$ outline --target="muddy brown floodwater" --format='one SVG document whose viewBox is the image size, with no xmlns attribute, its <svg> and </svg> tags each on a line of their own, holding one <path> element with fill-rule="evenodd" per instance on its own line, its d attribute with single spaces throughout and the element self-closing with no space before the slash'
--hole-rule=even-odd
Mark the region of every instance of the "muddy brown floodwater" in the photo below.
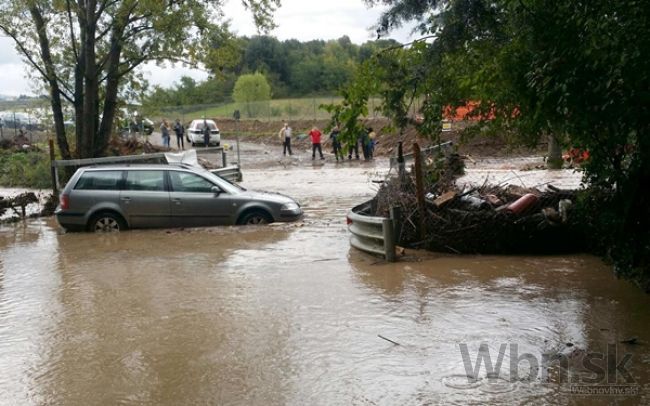
<svg viewBox="0 0 650 406">
<path fill-rule="evenodd" d="M 349 248 L 344 216 L 348 208 L 373 195 L 375 173 L 382 170 L 384 162 L 313 166 L 309 160 L 293 165 L 245 170 L 245 186 L 288 193 L 301 201 L 307 211 L 303 222 L 262 227 L 132 231 L 111 235 L 59 232 L 53 218 L 0 227 L 0 405 L 58 404 L 75 405 L 101 404 L 386 405 L 457 404 L 649 404 L 650 387 L 650 298 L 628 283 L 615 279 L 609 267 L 593 256 L 533 257 L 451 256 L 419 255 L 391 265 Z M 592 382 L 586 390 L 630 390 L 635 396 L 571 394 L 586 387 L 568 384 L 567 372 L 574 383 Z M 595 369 L 583 361 L 590 353 Z M 486 373 L 487 354 L 494 372 Z M 475 365 L 482 344 L 480 369 Z M 620 364 L 608 368 L 602 359 Z M 537 372 L 529 366 L 545 363 Z M 606 347 L 615 342 L 616 354 Z M 636 344 L 620 343 L 631 338 Z"/>
</svg>

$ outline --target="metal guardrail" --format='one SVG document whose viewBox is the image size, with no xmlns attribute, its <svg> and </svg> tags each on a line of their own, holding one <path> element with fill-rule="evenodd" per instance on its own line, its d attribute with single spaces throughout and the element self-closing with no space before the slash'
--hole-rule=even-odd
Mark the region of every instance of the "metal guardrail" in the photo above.
<svg viewBox="0 0 650 406">
<path fill-rule="evenodd" d="M 446 153 L 453 145 L 453 141 L 447 141 L 421 150 L 421 157 L 425 158 L 430 155 L 435 151 L 440 150 Z M 398 157 L 390 157 L 390 169 L 399 166 Z M 411 161 L 415 158 L 413 153 L 403 154 L 404 163 Z"/>
<path fill-rule="evenodd" d="M 372 200 L 355 207 L 351 209 L 347 216 L 348 229 L 351 232 L 350 241 L 351 246 L 367 253 L 383 256 L 388 261 L 393 263 L 396 259 L 395 253 L 396 241 L 396 226 L 395 221 L 391 218 L 372 216 L 365 214 L 369 212 L 372 206 Z"/>
<path fill-rule="evenodd" d="M 51 164 L 54 188 L 55 196 L 62 187 L 59 176 L 59 168 L 66 167 L 78 167 L 94 165 L 103 165 L 153 162 L 162 163 L 166 163 L 165 151 L 157 153 L 152 153 L 137 155 L 116 156 L 95 158 L 74 159 L 68 160 L 52 160 Z M 210 147 L 206 148 L 196 148 L 197 155 L 214 154 L 220 155 L 221 161 L 221 168 L 211 171 L 224 178 L 234 182 L 238 182 L 242 181 L 241 168 L 237 165 L 227 166 L 227 155 L 224 147 Z"/>
<path fill-rule="evenodd" d="M 218 175 L 219 177 L 223 178 L 232 182 L 241 182 L 243 179 L 242 173 L 240 167 L 237 165 L 233 165 L 224 168 L 220 168 L 209 170 L 214 174 Z"/>
</svg>

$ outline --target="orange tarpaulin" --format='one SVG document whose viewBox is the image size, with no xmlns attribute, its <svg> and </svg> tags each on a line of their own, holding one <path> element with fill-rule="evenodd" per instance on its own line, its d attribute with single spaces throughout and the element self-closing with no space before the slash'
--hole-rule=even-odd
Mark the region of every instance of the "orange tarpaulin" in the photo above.
<svg viewBox="0 0 650 406">
<path fill-rule="evenodd" d="M 445 119 L 456 121 L 461 121 L 465 120 L 472 121 L 477 121 L 481 119 L 485 119 L 490 120 L 496 118 L 493 112 L 487 113 L 489 114 L 483 116 L 477 115 L 471 115 L 470 113 L 477 108 L 481 103 L 477 101 L 468 101 L 465 105 L 457 107 L 455 109 L 451 106 L 447 106 L 444 108 L 443 115 Z"/>
</svg>

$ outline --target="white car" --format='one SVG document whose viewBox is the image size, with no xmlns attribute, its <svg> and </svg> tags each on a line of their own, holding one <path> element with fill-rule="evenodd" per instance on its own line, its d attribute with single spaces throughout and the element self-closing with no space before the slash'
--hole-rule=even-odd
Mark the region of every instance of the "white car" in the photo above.
<svg viewBox="0 0 650 406">
<path fill-rule="evenodd" d="M 193 146 L 197 144 L 205 145 L 204 136 L 204 126 L 206 122 L 210 130 L 210 135 L 209 144 L 213 145 L 220 146 L 220 132 L 214 120 L 210 120 L 198 119 L 192 121 L 186 131 L 186 138 L 189 143 Z"/>
</svg>

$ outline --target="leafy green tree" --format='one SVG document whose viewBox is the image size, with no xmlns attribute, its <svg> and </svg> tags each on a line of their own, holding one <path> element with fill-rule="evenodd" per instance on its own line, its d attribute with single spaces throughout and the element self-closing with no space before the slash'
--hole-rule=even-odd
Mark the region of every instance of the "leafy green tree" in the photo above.
<svg viewBox="0 0 650 406">
<path fill-rule="evenodd" d="M 389 48 L 368 58 L 360 80 L 373 83 L 384 99 L 383 107 L 401 127 L 404 123 L 404 107 L 414 95 L 424 99 L 425 132 L 434 137 L 442 106 L 463 104 L 470 100 L 481 101 L 474 114 L 483 119 L 481 125 L 472 128 L 509 134 L 518 143 L 533 144 L 550 134 L 565 144 L 589 150 L 590 158 L 585 167 L 585 179 L 590 186 L 582 203 L 585 207 L 583 222 L 594 228 L 591 235 L 614 259 L 619 270 L 630 275 L 650 277 L 650 195 L 644 191 L 650 180 L 650 52 L 650 2 L 631 0 L 596 0 L 584 1 L 562 0 L 368 0 L 368 4 L 386 6 L 385 11 L 377 25 L 380 34 L 407 22 L 417 22 L 423 39 L 407 46 Z M 355 101 L 346 99 L 350 106 Z"/>
<path fill-rule="evenodd" d="M 244 105 L 249 118 L 257 115 L 261 108 L 261 102 L 268 102 L 271 98 L 271 88 L 263 74 L 259 73 L 249 74 L 240 76 L 235 84 L 233 92 L 233 98 L 235 102 Z"/>
<path fill-rule="evenodd" d="M 135 74 L 136 68 L 149 61 L 168 61 L 194 63 L 205 59 L 212 66 L 219 65 L 215 60 L 224 59 L 223 49 L 212 46 L 228 38 L 227 25 L 219 24 L 220 1 L 187 0 L 158 1 L 154 0 L 7 0 L 0 2 L 0 30 L 13 39 L 24 59 L 49 90 L 57 142 L 64 158 L 100 156 L 104 153 L 110 136 L 120 95 L 126 96 L 130 90 L 138 91 L 143 80 Z M 271 12 L 279 5 L 279 0 L 242 0 L 243 5 L 252 11 L 256 23 L 263 28 L 272 26 Z M 65 132 L 63 113 L 64 101 L 72 105 L 75 111 L 76 151 L 71 151 Z"/>
</svg>

